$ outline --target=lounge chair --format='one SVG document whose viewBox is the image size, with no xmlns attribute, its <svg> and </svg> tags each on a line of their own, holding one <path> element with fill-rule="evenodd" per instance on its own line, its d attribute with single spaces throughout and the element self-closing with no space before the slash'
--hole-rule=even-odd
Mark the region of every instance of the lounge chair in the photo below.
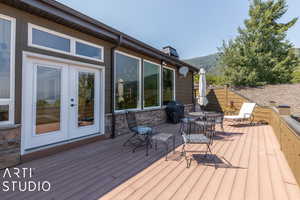
<svg viewBox="0 0 300 200">
<path fill-rule="evenodd" d="M 243 103 L 243 104 L 238 115 L 234 115 L 224 116 L 224 120 L 227 120 L 237 122 L 249 121 L 251 125 L 253 121 L 253 112 L 256 105 L 256 103 Z"/>
</svg>

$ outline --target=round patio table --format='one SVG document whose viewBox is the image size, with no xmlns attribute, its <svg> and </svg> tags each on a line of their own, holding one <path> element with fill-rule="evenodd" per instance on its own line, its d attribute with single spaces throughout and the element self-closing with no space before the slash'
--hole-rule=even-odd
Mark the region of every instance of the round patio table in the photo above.
<svg viewBox="0 0 300 200">
<path fill-rule="evenodd" d="M 205 124 L 205 122 L 203 122 L 203 120 L 206 121 L 208 117 L 209 118 L 215 118 L 216 120 L 215 119 L 215 124 L 220 124 L 223 131 L 224 131 L 223 124 L 223 117 L 224 117 L 223 113 L 221 113 L 210 111 L 206 111 L 202 112 L 191 112 L 187 114 L 193 117 L 198 117 L 198 119 L 202 119 L 202 125 L 201 122 L 196 123 L 201 126 L 206 126 L 206 125 L 210 126 L 209 124 Z"/>
<path fill-rule="evenodd" d="M 222 113 L 220 113 L 209 111 L 205 111 L 203 112 L 192 112 L 188 113 L 188 115 L 196 117 L 206 117 L 204 116 L 213 117 L 218 117 L 222 115 Z"/>
</svg>

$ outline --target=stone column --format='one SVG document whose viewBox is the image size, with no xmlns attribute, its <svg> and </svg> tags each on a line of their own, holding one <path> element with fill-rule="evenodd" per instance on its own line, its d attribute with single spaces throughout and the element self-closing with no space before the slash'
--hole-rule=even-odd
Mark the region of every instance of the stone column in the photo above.
<svg viewBox="0 0 300 200">
<path fill-rule="evenodd" d="M 0 129 L 0 169 L 1 169 L 14 166 L 20 163 L 20 153 L 21 133 L 20 126 L 18 125 L 12 125 L 14 126 L 2 127 Z"/>
</svg>

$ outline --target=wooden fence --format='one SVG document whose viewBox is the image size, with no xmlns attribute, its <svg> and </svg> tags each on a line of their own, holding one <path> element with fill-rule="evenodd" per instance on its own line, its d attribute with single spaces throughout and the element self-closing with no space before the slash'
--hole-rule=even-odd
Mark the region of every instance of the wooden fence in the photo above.
<svg viewBox="0 0 300 200">
<path fill-rule="evenodd" d="M 254 111 L 254 122 L 265 122 L 272 126 L 274 133 L 276 136 L 280 145 L 281 149 L 285 156 L 290 166 L 299 185 L 300 185 L 300 138 L 296 131 L 292 129 L 278 112 L 275 108 L 257 105 Z M 221 88 L 213 89 L 209 90 L 207 97 L 209 102 L 206 109 L 222 112 L 228 112 L 235 113 L 239 112 L 241 105 L 245 102 L 250 102 L 252 101 L 232 90 L 225 87 Z"/>
<path fill-rule="evenodd" d="M 209 103 L 207 106 L 208 111 L 209 110 L 213 110 L 221 112 L 229 112 L 237 114 L 239 111 L 241 107 L 244 102 L 250 102 L 252 101 L 238 94 L 232 90 L 225 87 L 225 88 L 212 89 L 208 91 L 208 95 L 207 96 Z M 269 123 L 271 110 L 269 107 L 259 105 L 255 107 L 254 114 L 254 121 L 259 122 L 265 122 Z"/>
</svg>

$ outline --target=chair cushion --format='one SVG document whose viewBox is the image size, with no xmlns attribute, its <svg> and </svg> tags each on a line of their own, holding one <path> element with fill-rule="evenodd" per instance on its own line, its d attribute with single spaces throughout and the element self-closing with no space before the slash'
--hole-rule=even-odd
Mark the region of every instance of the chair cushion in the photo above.
<svg viewBox="0 0 300 200">
<path fill-rule="evenodd" d="M 209 144 L 210 142 L 210 140 L 203 134 L 192 134 L 188 135 L 184 134 L 182 136 L 185 142 L 185 143 L 204 144 Z"/>
<path fill-rule="evenodd" d="M 230 115 L 228 116 L 224 116 L 224 119 L 234 119 L 232 120 L 237 119 L 243 119 L 243 118 L 237 115 Z"/>
<path fill-rule="evenodd" d="M 138 126 L 133 128 L 132 127 L 132 131 L 136 132 L 138 134 L 145 135 L 143 134 L 148 134 L 152 132 L 152 128 L 144 126 Z"/>
</svg>

